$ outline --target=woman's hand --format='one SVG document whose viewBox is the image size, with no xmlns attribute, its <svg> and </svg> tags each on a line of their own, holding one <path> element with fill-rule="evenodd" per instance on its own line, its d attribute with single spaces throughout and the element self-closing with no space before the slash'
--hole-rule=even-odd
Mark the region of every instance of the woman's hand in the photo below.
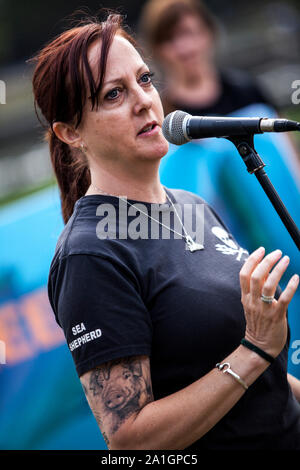
<svg viewBox="0 0 300 470">
<path fill-rule="evenodd" d="M 296 275 L 291 278 L 278 300 L 275 299 L 269 304 L 261 300 L 261 295 L 270 296 L 274 296 L 278 284 L 289 263 L 289 259 L 286 255 L 279 261 L 282 255 L 281 251 L 277 250 L 264 257 L 265 252 L 264 248 L 259 248 L 250 255 L 240 271 L 241 299 L 244 309 L 246 321 L 246 327 L 245 338 L 275 358 L 280 353 L 286 343 L 287 335 L 287 321 L 286 314 L 287 308 L 291 300 L 295 293 L 299 283 L 299 276 Z M 273 267 L 277 262 L 277 266 Z"/>
</svg>

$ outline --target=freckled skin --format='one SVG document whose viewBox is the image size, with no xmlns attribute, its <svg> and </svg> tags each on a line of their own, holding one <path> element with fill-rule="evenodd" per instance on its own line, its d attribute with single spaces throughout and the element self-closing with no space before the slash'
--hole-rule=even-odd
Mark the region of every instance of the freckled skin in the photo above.
<svg viewBox="0 0 300 470">
<path fill-rule="evenodd" d="M 141 160 L 159 160 L 168 152 L 168 144 L 161 131 L 157 135 L 145 139 L 136 135 L 147 122 L 156 121 L 161 127 L 164 117 L 162 105 L 158 92 L 151 82 L 147 83 L 142 75 L 150 71 L 134 47 L 125 39 L 116 35 L 109 51 L 103 89 L 100 93 L 99 109 L 92 111 L 89 99 L 84 108 L 83 119 L 79 129 L 88 152 L 92 157 L 101 159 L 102 164 L 106 164 L 110 167 L 116 163 L 126 166 L 136 164 Z M 91 46 L 88 55 L 92 70 L 96 80 L 100 44 L 99 40 Z M 118 89 L 116 99 L 109 99 L 105 96 L 114 89 Z M 119 78 L 121 79 L 113 83 L 107 83 Z"/>
</svg>

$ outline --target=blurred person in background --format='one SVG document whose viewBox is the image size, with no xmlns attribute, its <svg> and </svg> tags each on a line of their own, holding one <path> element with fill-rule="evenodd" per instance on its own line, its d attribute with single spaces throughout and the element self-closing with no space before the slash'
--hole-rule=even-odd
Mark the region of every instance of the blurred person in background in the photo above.
<svg viewBox="0 0 300 470">
<path fill-rule="evenodd" d="M 216 48 L 218 37 L 218 24 L 208 9 L 198 0 L 149 0 L 145 5 L 141 15 L 139 30 L 146 46 L 162 71 L 163 77 L 163 85 L 160 91 L 165 113 L 165 115 L 175 110 L 180 109 L 194 115 L 226 115 L 253 103 L 264 103 L 271 104 L 252 78 L 248 74 L 229 68 L 220 69 L 216 63 Z"/>
<path fill-rule="evenodd" d="M 158 81 L 165 114 L 178 109 L 193 115 L 221 115 L 259 117 L 278 117 L 278 111 L 256 82 L 248 73 L 231 68 L 229 64 L 221 69 L 217 63 L 216 53 L 219 37 L 219 26 L 217 21 L 208 9 L 200 0 L 148 0 L 142 10 L 139 25 L 140 36 L 147 52 L 162 79 Z M 300 260 L 299 251 L 278 216 L 273 207 L 254 176 L 247 173 L 245 166 L 232 143 L 224 139 L 203 139 L 180 146 L 170 145 L 170 150 L 160 166 L 160 175 L 164 184 L 191 191 L 203 197 L 216 208 L 238 240 L 251 251 L 258 245 L 264 245 L 269 251 L 278 246 L 288 252 L 292 260 L 291 269 L 300 270 Z M 289 135 L 269 133 L 255 136 L 255 148 L 266 165 L 266 172 L 297 225 L 300 228 L 300 162 L 298 153 Z M 290 312 L 291 321 L 294 326 L 291 347 L 300 337 L 300 296 L 296 294 L 296 299 Z M 300 377 L 300 372 L 291 358 L 289 368 Z M 220 242 L 216 236 L 216 243 Z"/>
<path fill-rule="evenodd" d="M 278 250 L 266 254 L 262 247 L 251 254 L 239 247 L 239 257 L 230 257 L 215 249 L 213 233 L 225 233 L 225 226 L 213 209 L 201 198 L 187 191 L 169 189 L 161 184 L 158 171 L 161 160 L 169 149 L 162 132 L 163 110 L 159 95 L 152 82 L 150 70 L 139 53 L 133 40 L 124 29 L 119 15 L 110 15 L 104 22 L 89 21 L 64 32 L 38 52 L 33 79 L 35 101 L 47 122 L 47 133 L 52 161 L 59 187 L 65 226 L 59 238 L 49 272 L 48 294 L 57 322 L 63 329 L 88 401 L 110 449 L 300 449 L 300 381 L 286 374 L 288 328 L 286 310 L 298 287 L 299 276 L 292 276 L 283 292 L 278 284 L 290 260 Z M 153 222 L 147 211 L 156 211 L 155 225 L 174 232 L 178 211 L 187 205 L 204 205 L 205 219 L 195 212 L 194 223 L 200 217 L 205 233 L 205 246 L 197 245 L 188 234 L 172 237 L 152 235 Z M 130 237 L 130 228 L 135 221 L 136 211 L 140 213 L 139 223 L 148 236 Z M 167 226 L 162 224 L 160 213 L 172 213 Z M 227 240 L 235 246 L 236 240 L 227 232 Z M 120 217 L 122 199 L 126 218 Z M 113 215 L 110 226 L 107 215 L 113 208 Z"/>
</svg>

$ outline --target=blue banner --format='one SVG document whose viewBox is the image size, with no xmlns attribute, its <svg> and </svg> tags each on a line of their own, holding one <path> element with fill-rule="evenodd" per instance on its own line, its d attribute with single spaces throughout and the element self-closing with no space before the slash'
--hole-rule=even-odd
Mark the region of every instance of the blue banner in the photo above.
<svg viewBox="0 0 300 470">
<path fill-rule="evenodd" d="M 0 211 L 0 388 L 0 448 L 8 450 L 89 449 L 107 449 L 106 445 L 86 400 L 62 331 L 57 325 L 49 303 L 46 288 L 49 269 L 57 240 L 63 226 L 57 188 L 53 187 L 7 206 Z"/>
</svg>

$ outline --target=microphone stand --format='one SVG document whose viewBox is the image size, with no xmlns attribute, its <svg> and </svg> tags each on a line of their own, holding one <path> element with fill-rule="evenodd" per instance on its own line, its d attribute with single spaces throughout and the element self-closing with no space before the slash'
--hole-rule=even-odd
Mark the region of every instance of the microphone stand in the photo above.
<svg viewBox="0 0 300 470">
<path fill-rule="evenodd" d="M 247 135 L 226 136 L 225 138 L 233 143 L 236 147 L 246 166 L 249 173 L 252 174 L 254 173 L 256 177 L 285 226 L 299 250 L 300 250 L 300 232 L 279 196 L 264 170 L 265 164 L 256 151 L 254 147 L 254 136 L 251 134 Z"/>
</svg>

